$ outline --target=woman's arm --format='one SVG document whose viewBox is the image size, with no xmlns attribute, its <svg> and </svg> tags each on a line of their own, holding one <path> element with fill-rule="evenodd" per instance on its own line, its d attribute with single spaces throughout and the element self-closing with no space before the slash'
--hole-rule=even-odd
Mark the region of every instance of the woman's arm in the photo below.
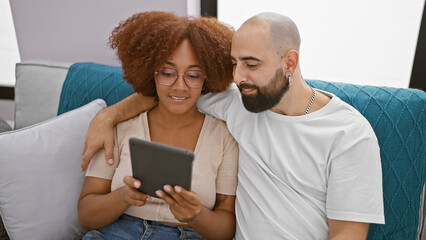
<svg viewBox="0 0 426 240">
<path fill-rule="evenodd" d="M 143 206 L 149 197 L 148 195 L 140 193 L 137 189 L 140 185 L 139 181 L 129 176 L 124 178 L 125 186 L 110 192 L 111 186 L 111 180 L 93 177 L 87 177 L 84 184 L 78 203 L 78 216 L 79 222 L 82 227 L 93 229 L 104 227 L 112 223 L 132 205 Z"/>
<path fill-rule="evenodd" d="M 367 238 L 369 227 L 369 223 L 358 222 L 342 221 L 338 220 L 328 219 L 329 231 L 329 235 L 328 239 L 331 240 L 364 240 Z"/>
<path fill-rule="evenodd" d="M 83 159 L 81 165 L 82 172 L 84 171 L 92 158 L 97 151 L 102 148 L 105 148 L 105 158 L 111 165 L 113 161 L 113 129 L 116 124 L 135 116 L 154 107 L 157 103 L 153 97 L 148 97 L 138 93 L 134 93 L 121 101 L 111 106 L 100 111 L 92 121 L 86 134 L 85 140 L 85 144 L 83 152 Z"/>
<path fill-rule="evenodd" d="M 204 207 L 203 206 L 204 211 L 201 211 L 199 215 L 191 222 L 188 223 L 198 232 L 204 236 L 209 239 L 232 239 L 235 233 L 236 226 L 235 211 L 235 196 L 229 195 L 216 194 L 216 201 L 215 206 L 212 211 Z M 218 232 L 218 228 L 220 231 Z"/>
<path fill-rule="evenodd" d="M 168 203 L 171 211 L 176 219 L 182 222 L 186 222 L 200 234 L 209 239 L 232 239 L 235 233 L 236 222 L 235 217 L 235 196 L 231 195 L 216 194 L 216 201 L 215 206 L 212 211 L 204 206 L 200 197 L 196 193 L 188 191 L 178 186 L 173 189 L 170 185 L 166 185 L 163 190 L 169 194 L 169 196 L 162 191 L 158 190 L 156 195 Z"/>
</svg>

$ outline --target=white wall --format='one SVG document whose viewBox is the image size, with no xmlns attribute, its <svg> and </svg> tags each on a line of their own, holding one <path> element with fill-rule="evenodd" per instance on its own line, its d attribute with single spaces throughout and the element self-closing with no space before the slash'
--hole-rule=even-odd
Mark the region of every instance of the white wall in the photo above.
<svg viewBox="0 0 426 240">
<path fill-rule="evenodd" d="M 9 1 L 5 0 L 0 0 L 0 64 L 0 86 L 14 86 L 15 80 L 15 63 L 20 61 L 20 59 L 18 47 L 10 8 Z"/>
<path fill-rule="evenodd" d="M 187 0 L 77 0 L 24 0 L 14 1 L 10 1 L 17 35 L 20 54 L 22 60 L 37 59 L 59 60 L 68 62 L 83 61 L 92 61 L 107 64 L 118 65 L 114 52 L 106 45 L 112 30 L 121 21 L 138 12 L 157 10 L 174 12 L 178 15 L 185 16 L 189 10 L 194 9 L 188 7 Z"/>
<path fill-rule="evenodd" d="M 294 20 L 299 28 L 302 41 L 300 56 L 302 75 L 308 79 L 320 79 L 329 81 L 346 82 L 358 84 L 399 87 L 408 87 L 412 68 L 423 9 L 425 1 L 421 0 L 412 0 L 408 1 L 400 0 L 367 0 L 347 1 L 325 0 L 320 1 L 308 0 L 293 1 L 289 0 L 262 0 L 260 4 L 259 0 L 218 0 L 218 19 L 228 23 L 237 28 L 247 19 L 260 12 L 277 12 L 288 16 Z"/>
<path fill-rule="evenodd" d="M 114 53 L 107 45 L 108 38 L 114 27 L 118 25 L 120 21 L 125 19 L 138 12 L 156 10 L 173 12 L 181 16 L 192 15 L 197 16 L 200 12 L 200 0 L 74 0 L 0 0 L 0 86 L 15 86 L 15 63 L 26 60 L 37 59 L 55 60 L 68 62 L 85 61 L 90 61 L 107 64 L 119 65 Z M 13 100 L 0 100 L 0 117 L 13 121 Z"/>
</svg>

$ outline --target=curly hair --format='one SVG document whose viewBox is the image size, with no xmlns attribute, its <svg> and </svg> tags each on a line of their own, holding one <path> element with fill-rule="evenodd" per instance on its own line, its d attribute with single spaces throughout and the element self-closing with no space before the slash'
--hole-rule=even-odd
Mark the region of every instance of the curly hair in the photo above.
<svg viewBox="0 0 426 240">
<path fill-rule="evenodd" d="M 192 45 L 201 65 L 201 69 L 206 76 L 203 93 L 224 91 L 229 85 L 233 78 L 232 73 L 233 69 L 230 57 L 231 43 L 234 30 L 229 26 L 219 22 L 216 18 L 202 17 L 197 18 L 185 17 L 180 17 L 168 12 L 153 11 L 140 13 L 134 15 L 119 24 L 113 31 L 109 40 L 109 44 L 111 48 L 116 50 L 119 59 L 120 59 L 124 73 L 124 79 L 133 86 L 134 91 L 147 96 L 156 96 L 156 91 L 154 77 L 154 73 L 169 59 L 171 55 L 184 39 L 188 39 Z"/>
</svg>

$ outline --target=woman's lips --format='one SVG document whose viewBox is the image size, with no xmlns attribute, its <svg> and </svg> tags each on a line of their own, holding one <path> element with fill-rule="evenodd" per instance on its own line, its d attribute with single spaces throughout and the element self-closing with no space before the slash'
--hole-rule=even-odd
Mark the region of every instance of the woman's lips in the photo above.
<svg viewBox="0 0 426 240">
<path fill-rule="evenodd" d="M 174 96 L 170 96 L 173 101 L 176 102 L 183 102 L 187 99 L 189 98 L 187 97 L 182 97 Z"/>
</svg>

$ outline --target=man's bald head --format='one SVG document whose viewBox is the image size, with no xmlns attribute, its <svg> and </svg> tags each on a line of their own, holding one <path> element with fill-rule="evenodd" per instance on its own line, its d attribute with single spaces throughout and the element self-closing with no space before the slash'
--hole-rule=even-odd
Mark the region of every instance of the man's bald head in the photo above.
<svg viewBox="0 0 426 240">
<path fill-rule="evenodd" d="M 265 25 L 269 26 L 270 32 L 270 39 L 272 46 L 273 50 L 276 50 L 282 57 L 285 53 L 290 50 L 295 50 L 299 52 L 301 42 L 299 33 L 298 29 L 296 25 L 291 19 L 286 16 L 275 13 L 268 12 L 264 13 L 261 13 L 252 17 L 243 23 L 243 24 L 238 31 L 242 30 L 246 27 L 257 27 L 255 26 L 264 27 Z"/>
</svg>

